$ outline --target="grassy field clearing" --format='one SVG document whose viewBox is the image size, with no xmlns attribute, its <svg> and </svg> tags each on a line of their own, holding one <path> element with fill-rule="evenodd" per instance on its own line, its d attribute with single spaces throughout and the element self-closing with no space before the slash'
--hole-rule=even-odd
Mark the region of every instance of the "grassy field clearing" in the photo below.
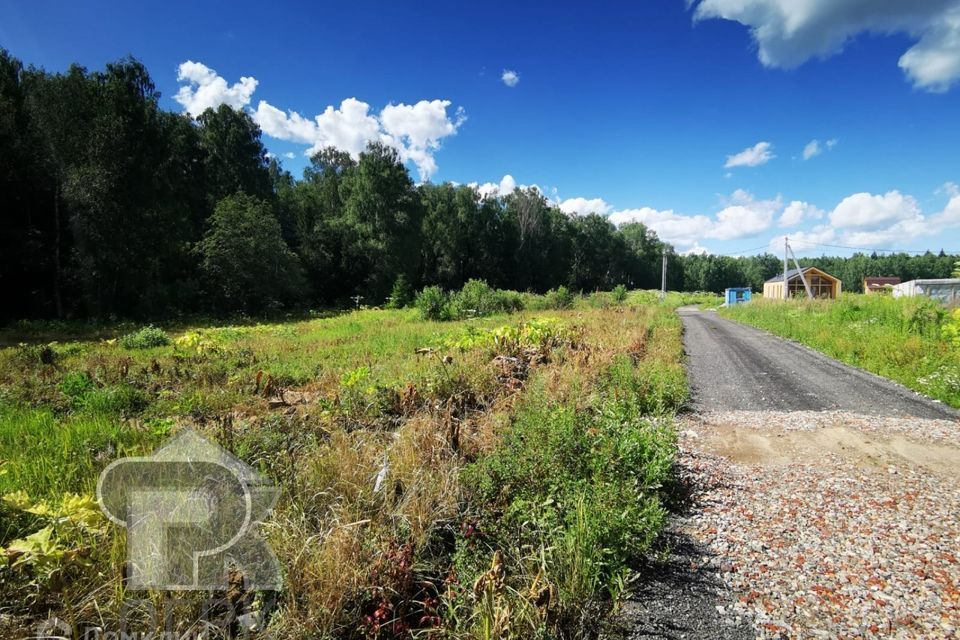
<svg viewBox="0 0 960 640">
<path fill-rule="evenodd" d="M 414 310 L 368 310 L 321 319 L 276 324 L 182 329 L 165 345 L 162 332 L 144 332 L 136 338 L 17 345 L 0 350 L 0 545 L 8 550 L 0 575 L 0 621 L 8 635 L 54 612 L 74 623 L 111 627 L 123 598 L 124 533 L 102 519 L 92 497 L 98 472 L 118 456 L 145 454 L 187 425 L 221 444 L 281 484 L 281 499 L 264 529 L 284 569 L 284 588 L 274 605 L 260 595 L 244 606 L 271 612 L 264 638 L 473 638 L 592 637 L 627 581 L 631 564 L 647 549 L 661 526 L 674 449 L 671 415 L 686 399 L 680 324 L 671 307 L 697 298 L 672 296 L 665 305 L 649 304 L 656 295 L 635 291 L 620 302 L 606 294 L 578 300 L 572 309 L 526 312 L 454 322 L 424 322 Z M 187 609 L 175 618 L 178 631 L 190 630 L 200 612 Z"/>
<path fill-rule="evenodd" d="M 724 316 L 759 327 L 777 335 L 798 341 L 839 360 L 894 380 L 908 387 L 955 407 L 960 407 L 960 353 L 953 341 L 960 323 L 955 313 L 949 313 L 941 304 L 922 297 L 896 299 L 880 295 L 844 294 L 837 300 L 793 300 L 789 301 L 757 299 L 749 303 L 721 309 Z"/>
</svg>

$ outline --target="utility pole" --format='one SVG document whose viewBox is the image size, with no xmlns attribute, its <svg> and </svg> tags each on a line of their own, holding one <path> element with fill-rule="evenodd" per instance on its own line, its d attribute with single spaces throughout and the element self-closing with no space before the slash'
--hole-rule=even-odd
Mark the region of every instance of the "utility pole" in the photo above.
<svg viewBox="0 0 960 640">
<path fill-rule="evenodd" d="M 783 285 L 783 299 L 789 299 L 788 280 L 787 276 L 788 268 L 788 248 L 789 250 L 788 238 L 789 237 L 785 236 L 784 241 L 784 262 Z"/>
<path fill-rule="evenodd" d="M 666 247 L 664 247 L 662 257 L 662 269 L 661 290 L 660 299 L 665 300 L 666 290 L 667 262 L 667 252 Z"/>
</svg>

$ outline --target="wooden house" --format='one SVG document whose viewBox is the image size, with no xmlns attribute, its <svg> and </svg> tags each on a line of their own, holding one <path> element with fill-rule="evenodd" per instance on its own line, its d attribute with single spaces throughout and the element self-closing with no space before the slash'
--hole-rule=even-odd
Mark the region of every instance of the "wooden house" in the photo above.
<svg viewBox="0 0 960 640">
<path fill-rule="evenodd" d="M 815 298 L 821 298 L 834 299 L 838 298 L 841 292 L 841 280 L 825 272 L 814 267 L 802 267 L 802 273 Z M 800 270 L 792 269 L 786 273 L 789 297 L 806 297 L 807 295 Z M 782 273 L 764 282 L 763 293 L 765 298 L 784 299 L 784 275 Z"/>
</svg>

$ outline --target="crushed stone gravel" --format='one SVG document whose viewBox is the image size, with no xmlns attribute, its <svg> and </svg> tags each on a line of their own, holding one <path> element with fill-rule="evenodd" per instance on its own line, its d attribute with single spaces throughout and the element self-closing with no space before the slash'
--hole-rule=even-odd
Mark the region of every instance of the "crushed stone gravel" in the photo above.
<svg viewBox="0 0 960 640">
<path fill-rule="evenodd" d="M 752 621 L 758 638 L 959 638 L 960 630 L 960 490 L 956 474 L 937 473 L 904 459 L 875 465 L 830 451 L 775 463 L 737 463 L 715 453 L 711 447 L 733 428 L 762 431 L 812 431 L 839 426 L 872 434 L 893 432 L 916 441 L 960 447 L 960 424 L 951 421 L 869 416 L 834 412 L 715 412 L 686 417 L 680 427 L 679 478 L 691 495 L 692 509 L 676 518 L 676 527 L 708 551 L 704 556 L 736 598 L 725 615 Z"/>
</svg>

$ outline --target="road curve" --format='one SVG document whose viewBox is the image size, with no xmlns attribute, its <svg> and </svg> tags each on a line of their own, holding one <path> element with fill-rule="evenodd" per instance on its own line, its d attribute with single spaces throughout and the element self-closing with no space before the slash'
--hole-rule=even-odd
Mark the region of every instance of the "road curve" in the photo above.
<svg viewBox="0 0 960 640">
<path fill-rule="evenodd" d="M 871 415 L 957 420 L 960 413 L 891 381 L 839 362 L 800 344 L 774 336 L 767 332 L 719 317 L 715 312 L 698 310 L 692 306 L 678 309 L 684 325 L 684 338 L 692 405 L 695 411 L 737 410 L 752 411 L 802 411 L 841 410 Z"/>
</svg>

